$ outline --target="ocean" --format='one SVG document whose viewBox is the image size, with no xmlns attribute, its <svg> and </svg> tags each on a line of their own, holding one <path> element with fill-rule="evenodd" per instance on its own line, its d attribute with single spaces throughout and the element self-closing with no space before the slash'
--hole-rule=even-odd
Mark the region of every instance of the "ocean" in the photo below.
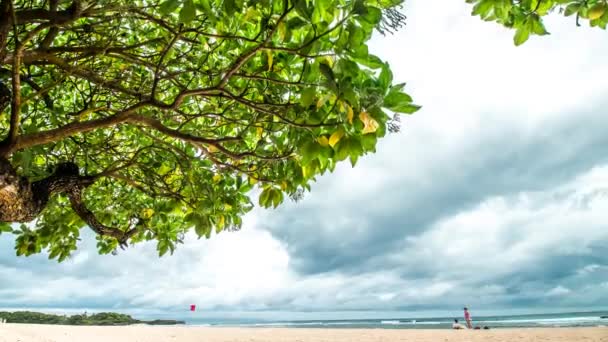
<svg viewBox="0 0 608 342">
<path fill-rule="evenodd" d="M 464 323 L 461 317 L 439 317 L 433 318 L 397 317 L 398 318 L 339 320 L 309 320 L 287 321 L 255 321 L 249 320 L 245 321 L 233 320 L 228 321 L 216 320 L 192 319 L 186 321 L 187 325 L 196 326 L 254 327 L 262 328 L 267 327 L 312 328 L 368 328 L 391 329 L 450 329 L 455 318 Z M 481 327 L 498 328 L 559 327 L 608 326 L 608 311 L 595 311 L 593 312 L 578 312 L 550 314 L 539 314 L 473 317 L 473 325 Z"/>
</svg>

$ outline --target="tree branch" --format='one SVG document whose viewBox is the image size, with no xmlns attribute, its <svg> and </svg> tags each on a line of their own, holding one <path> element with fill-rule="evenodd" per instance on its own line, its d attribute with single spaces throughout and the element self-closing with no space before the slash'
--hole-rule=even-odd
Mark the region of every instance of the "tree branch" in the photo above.
<svg viewBox="0 0 608 342">
<path fill-rule="evenodd" d="M 21 94 L 21 80 L 20 69 L 23 50 L 18 40 L 18 36 L 16 26 L 17 21 L 14 6 L 14 5 L 11 1 L 11 13 L 13 22 L 15 45 L 12 68 L 12 90 L 11 111 L 9 133 L 7 138 L 9 146 L 12 145 L 15 141 L 17 137 L 19 129 L 20 121 Z"/>
<path fill-rule="evenodd" d="M 158 120 L 149 117 L 139 116 L 132 116 L 128 118 L 128 122 L 133 123 L 139 123 L 152 128 L 159 132 L 174 138 L 189 142 L 209 145 L 213 146 L 225 154 L 235 159 L 241 159 L 242 156 L 231 151 L 222 146 L 220 142 L 231 141 L 238 141 L 242 139 L 238 137 L 226 137 L 215 139 L 199 137 L 178 131 L 165 126 Z"/>
<path fill-rule="evenodd" d="M 72 21 L 83 15 L 81 1 L 75 0 L 69 8 L 63 11 L 57 11 L 41 9 L 34 9 L 18 11 L 16 14 L 17 18 L 16 19 L 17 24 L 25 24 L 38 21 L 47 21 L 54 25 L 61 25 Z"/>
<path fill-rule="evenodd" d="M 113 126 L 127 121 L 130 115 L 140 108 L 146 105 L 142 102 L 128 108 L 125 110 L 114 115 L 102 118 L 80 122 L 73 122 L 57 128 L 45 131 L 19 136 L 13 145 L 8 147 L 0 146 L 0 155 L 7 155 L 18 150 L 34 146 L 41 145 L 61 140 L 70 136 L 100 128 Z"/>
<path fill-rule="evenodd" d="M 109 81 L 89 70 L 76 67 L 69 64 L 64 60 L 50 54 L 46 54 L 45 60 L 57 66 L 62 69 L 68 73 L 79 77 L 87 80 L 91 82 L 99 85 L 105 88 L 118 91 L 131 96 L 138 98 L 142 97 L 142 94 L 139 92 L 131 90 L 122 86 L 116 81 Z"/>
<path fill-rule="evenodd" d="M 93 231 L 99 235 L 111 237 L 116 239 L 122 247 L 127 245 L 127 241 L 137 232 L 137 226 L 130 228 L 125 231 L 112 227 L 107 226 L 97 220 L 93 212 L 88 209 L 82 200 L 82 187 L 75 187 L 68 192 L 68 196 L 70 200 L 71 206 L 74 211 Z"/>
<path fill-rule="evenodd" d="M 4 56 L 8 53 L 6 47 L 11 26 L 12 19 L 11 8 L 12 0 L 0 0 L 0 62 L 4 60 Z"/>
<path fill-rule="evenodd" d="M 159 73 L 161 69 L 162 64 L 166 56 L 171 49 L 174 45 L 181 35 L 181 32 L 177 32 L 169 43 L 164 49 L 161 54 L 161 56 L 155 68 L 154 73 L 153 86 L 152 84 L 151 97 L 152 99 L 156 99 L 156 92 L 159 80 L 160 80 L 160 75 Z"/>
<path fill-rule="evenodd" d="M 221 80 L 217 86 L 217 88 L 223 89 L 233 75 L 239 71 L 242 66 L 268 43 L 278 28 L 280 23 L 284 20 L 287 15 L 293 8 L 286 8 L 275 24 L 273 29 L 270 32 L 264 41 L 249 51 L 243 54 L 234 62 Z"/>
<path fill-rule="evenodd" d="M 40 44 L 40 48 L 48 48 L 52 43 L 55 38 L 59 32 L 59 28 L 55 26 L 56 27 L 51 27 L 49 31 Z M 50 0 L 49 7 L 49 11 L 55 18 L 57 15 L 58 0 Z"/>
<path fill-rule="evenodd" d="M 235 73 L 234 75 L 235 77 L 265 81 L 273 83 L 285 85 L 300 86 L 320 86 L 317 84 L 309 83 L 294 81 L 288 81 L 270 78 L 261 76 L 244 74 L 240 73 Z"/>
</svg>

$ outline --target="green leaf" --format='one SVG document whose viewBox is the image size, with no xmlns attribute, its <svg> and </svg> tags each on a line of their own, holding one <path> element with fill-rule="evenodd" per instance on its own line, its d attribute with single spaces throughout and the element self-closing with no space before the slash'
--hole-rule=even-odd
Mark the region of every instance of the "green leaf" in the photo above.
<svg viewBox="0 0 608 342">
<path fill-rule="evenodd" d="M 321 147 L 317 142 L 311 141 L 309 141 L 305 144 L 304 144 L 300 150 L 300 155 L 302 156 L 301 165 L 305 165 L 309 164 L 312 160 L 316 159 L 320 151 Z"/>
<path fill-rule="evenodd" d="M 56 249 L 52 250 L 48 257 L 48 259 L 53 259 L 57 257 L 61 251 L 60 249 Z"/>
<path fill-rule="evenodd" d="M 384 99 L 383 103 L 383 107 L 398 113 L 412 114 L 421 108 L 419 106 L 412 104 L 412 97 L 400 90 L 404 88 L 404 84 L 400 84 L 391 88 L 390 92 Z"/>
<path fill-rule="evenodd" d="M 303 18 L 310 20 L 312 15 L 312 11 L 308 8 L 306 0 L 296 0 L 295 5 L 296 12 Z"/>
<path fill-rule="evenodd" d="M 274 187 L 266 187 L 260 196 L 259 203 L 261 207 L 268 208 L 272 207 L 277 208 L 283 201 L 283 195 L 282 191 Z"/>
<path fill-rule="evenodd" d="M 223 5 L 224 11 L 226 16 L 232 16 L 237 10 L 235 0 L 225 0 L 223 1 Z"/>
<path fill-rule="evenodd" d="M 361 15 L 365 15 L 367 13 L 367 9 L 365 5 L 365 1 L 363 0 L 355 0 L 353 8 L 353 14 Z"/>
<path fill-rule="evenodd" d="M 321 72 L 327 80 L 334 82 L 335 82 L 335 77 L 333 71 L 330 66 L 325 63 L 320 63 L 319 66 Z"/>
<path fill-rule="evenodd" d="M 161 257 L 165 254 L 166 254 L 169 248 L 168 244 L 166 240 L 160 240 L 157 245 L 157 250 L 159 254 Z M 60 261 L 62 260 L 60 257 Z"/>
<path fill-rule="evenodd" d="M 365 151 L 371 152 L 375 152 L 376 151 L 375 147 L 376 147 L 377 140 L 377 136 L 373 134 L 366 134 L 361 137 L 361 141 L 362 149 Z"/>
<path fill-rule="evenodd" d="M 382 11 L 378 8 L 370 6 L 368 6 L 365 10 L 366 12 L 358 17 L 359 21 L 362 22 L 375 26 L 379 23 L 382 18 Z"/>
<path fill-rule="evenodd" d="M 342 97 L 349 102 L 349 103 L 352 107 L 357 108 L 359 107 L 359 98 L 356 92 L 351 88 L 347 88 L 342 90 Z"/>
<path fill-rule="evenodd" d="M 604 3 L 601 3 L 601 2 L 594 5 L 590 8 L 588 12 L 588 16 L 589 20 L 595 20 L 601 18 L 606 11 L 607 7 L 608 6 Z"/>
<path fill-rule="evenodd" d="M 272 195 L 272 203 L 274 208 L 277 208 L 283 201 L 283 194 L 280 190 L 276 189 L 274 189 Z"/>
<path fill-rule="evenodd" d="M 576 13 L 580 10 L 581 6 L 581 3 L 572 3 L 568 5 L 565 10 L 564 13 L 565 16 L 570 16 Z"/>
<path fill-rule="evenodd" d="M 259 204 L 261 207 L 268 208 L 272 205 L 272 188 L 267 187 L 263 190 L 259 197 Z"/>
<path fill-rule="evenodd" d="M 334 73 L 333 72 L 332 68 L 328 65 L 324 63 L 319 63 L 319 68 L 322 74 L 326 79 L 330 88 L 335 91 L 337 91 L 337 86 Z"/>
<path fill-rule="evenodd" d="M 383 107 L 384 107 L 395 112 L 411 114 L 421 107 L 412 104 L 412 98 L 407 94 L 395 89 L 397 88 L 392 88 L 388 95 L 384 99 L 383 103 Z"/>
<path fill-rule="evenodd" d="M 160 9 L 159 9 L 161 13 L 167 15 L 174 12 L 179 6 L 180 2 L 179 0 L 167 0 L 161 4 Z"/>
<path fill-rule="evenodd" d="M 381 59 L 376 56 L 370 54 L 365 58 L 361 58 L 357 57 L 353 58 L 353 60 L 360 64 L 361 64 L 372 69 L 377 69 L 381 68 L 385 65 L 384 64 Z"/>
<path fill-rule="evenodd" d="M 203 217 L 199 215 L 195 215 L 194 225 L 195 231 L 197 235 L 199 238 L 205 236 L 209 235 L 208 234 L 211 230 L 211 225 L 208 218 L 207 217 Z"/>
<path fill-rule="evenodd" d="M 360 141 L 353 137 L 352 137 L 342 139 L 337 145 L 336 148 L 336 153 L 335 158 L 340 161 L 346 159 L 350 157 L 354 158 L 356 163 L 357 158 L 363 153 L 363 149 Z"/>
<path fill-rule="evenodd" d="M 166 175 L 172 169 L 170 165 L 166 163 L 162 163 L 159 169 L 158 170 L 158 174 L 161 175 Z"/>
<path fill-rule="evenodd" d="M 489 0 L 480 0 L 473 8 L 472 15 L 478 15 L 483 18 L 485 18 L 489 15 L 491 10 L 492 10 L 494 4 L 493 1 Z"/>
<path fill-rule="evenodd" d="M 408 114 L 412 114 L 416 112 L 422 108 L 423 107 L 413 104 L 403 104 L 405 105 L 401 105 L 394 107 L 391 110 L 397 113 Z"/>
<path fill-rule="evenodd" d="M 383 67 L 378 80 L 380 85 L 382 89 L 387 90 L 390 86 L 392 82 L 393 76 L 392 72 L 389 67 L 388 63 L 384 63 Z"/>
<path fill-rule="evenodd" d="M 193 0 L 185 0 L 179 16 L 179 21 L 186 24 L 192 21 L 196 16 L 196 8 L 193 2 Z"/>
<path fill-rule="evenodd" d="M 545 35 L 549 34 L 546 29 L 543 23 L 538 16 L 534 16 L 534 17 L 530 19 L 530 24 L 532 32 L 537 35 Z"/>
<path fill-rule="evenodd" d="M 1 222 L 0 223 L 0 234 L 2 234 L 4 232 L 12 232 L 12 228 L 10 224 L 11 223 Z"/>
<path fill-rule="evenodd" d="M 514 37 L 514 43 L 517 47 L 518 46 L 522 44 L 528 40 L 530 32 L 527 26 L 528 25 L 522 25 L 517 29 L 515 34 Z"/>
<path fill-rule="evenodd" d="M 365 33 L 358 27 L 352 23 L 349 23 L 348 30 L 348 42 L 350 47 L 353 48 L 357 48 L 364 44 L 365 40 Z M 366 51 L 365 55 L 367 55 Z M 366 50 L 367 51 L 367 47 Z"/>
<path fill-rule="evenodd" d="M 300 104 L 305 108 L 309 107 L 314 103 L 314 99 L 316 94 L 316 89 L 313 87 L 309 87 L 303 89 L 300 96 Z"/>
<path fill-rule="evenodd" d="M 204 13 L 210 16 L 213 14 L 213 13 L 209 0 L 198 0 L 198 3 L 200 3 L 203 11 L 204 11 Z"/>
</svg>

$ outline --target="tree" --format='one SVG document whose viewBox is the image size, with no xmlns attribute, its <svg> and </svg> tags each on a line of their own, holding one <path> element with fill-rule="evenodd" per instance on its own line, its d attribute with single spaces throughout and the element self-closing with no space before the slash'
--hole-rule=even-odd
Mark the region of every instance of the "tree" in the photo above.
<svg viewBox="0 0 608 342">
<path fill-rule="evenodd" d="M 480 16 L 483 20 L 496 22 L 515 30 L 514 41 L 515 45 L 520 45 L 527 41 L 531 35 L 545 35 L 549 34 L 543 22 L 543 17 L 556 12 L 567 17 L 574 16 L 577 27 L 581 25 L 581 21 L 586 20 L 591 27 L 599 27 L 605 30 L 608 23 L 608 0 L 466 0 L 466 2 L 474 4 L 472 14 L 476 16 Z"/>
<path fill-rule="evenodd" d="M 0 111 L 0 223 L 0 230 L 16 234 L 16 253 L 23 256 L 48 250 L 50 257 L 63 261 L 76 247 L 81 227 L 89 226 L 97 235 L 99 252 L 110 253 L 120 246 L 155 239 L 160 256 L 173 250 L 192 226 L 199 236 L 241 227 L 241 216 L 252 208 L 250 190 L 260 188 L 259 205 L 276 208 L 287 195 L 297 199 L 316 176 L 334 168 L 338 162 L 348 159 L 354 165 L 360 156 L 374 151 L 377 139 L 396 127 L 392 113 L 414 113 L 418 108 L 403 90 L 404 84 L 393 85 L 390 67 L 368 51 L 366 43 L 374 31 L 390 32 L 402 26 L 405 18 L 396 8 L 400 0 L 263 0 L 59 1 L 20 1 L 0 0 Z"/>
<path fill-rule="evenodd" d="M 65 259 L 76 247 L 81 228 L 88 225 L 97 235 L 99 252 L 106 253 L 139 241 L 156 240 L 160 256 L 174 249 L 191 227 L 200 236 L 241 227 L 242 215 L 252 208 L 252 188 L 259 189 L 259 205 L 276 208 L 287 196 L 297 200 L 317 176 L 334 169 L 337 163 L 349 159 L 353 166 L 362 155 L 375 151 L 377 139 L 399 128 L 399 113 L 411 114 L 418 109 L 401 84 L 394 84 L 390 67 L 368 51 L 366 43 L 375 30 L 385 34 L 402 27 L 405 19 L 399 10 L 402 0 L 172 0 L 124 1 L 0 0 L 0 223 L 0 231 L 15 233 L 17 255 L 28 255 L 48 249 L 50 258 Z M 608 16 L 606 0 L 466 0 L 473 5 L 473 14 L 514 29 L 516 46 L 534 35 L 547 35 L 542 18 L 551 13 L 575 15 L 577 25 L 583 18 L 592 26 L 606 27 Z"/>
</svg>

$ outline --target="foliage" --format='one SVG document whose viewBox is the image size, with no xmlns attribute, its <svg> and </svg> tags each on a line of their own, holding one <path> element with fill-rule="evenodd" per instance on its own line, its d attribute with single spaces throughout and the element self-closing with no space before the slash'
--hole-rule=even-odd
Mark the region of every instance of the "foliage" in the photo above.
<svg viewBox="0 0 608 342">
<path fill-rule="evenodd" d="M 144 321 L 135 319 L 128 315 L 124 314 L 108 312 L 97 313 L 92 315 L 75 315 L 69 316 L 48 314 L 36 312 L 24 311 L 16 312 L 0 312 L 0 319 L 7 319 L 7 323 L 49 324 L 72 325 L 114 325 L 147 324 L 156 325 L 160 323 L 167 325 L 180 324 L 184 323 L 180 321 L 168 320 Z"/>
<path fill-rule="evenodd" d="M 34 222 L 15 229 L 1 223 L 0 230 L 16 234 L 16 254 L 27 255 L 47 250 L 51 259 L 65 260 L 77 246 L 81 228 L 87 225 L 97 231 L 99 253 L 113 253 L 120 244 L 156 240 L 159 254 L 172 253 L 191 227 L 200 236 L 241 228 L 242 216 L 254 206 L 250 199 L 251 189 L 260 188 L 259 206 L 276 207 L 288 197 L 299 198 L 317 176 L 334 169 L 338 162 L 348 159 L 354 166 L 360 157 L 375 150 L 377 140 L 395 127 L 394 113 L 413 113 L 418 109 L 401 84 L 394 85 L 390 66 L 368 51 L 367 43 L 376 27 L 387 33 L 403 24 L 404 17 L 394 8 L 401 0 L 332 0 L 246 1 L 242 0 L 62 1 L 27 1 L 14 1 L 17 24 L 12 27 L 0 60 L 4 71 L 0 80 L 18 90 L 21 102 L 5 107 L 0 118 L 0 157 L 6 156 L 19 174 L 30 180 L 49 179 L 59 163 L 73 162 L 86 183 L 78 183 L 78 193 L 54 192 Z"/>
<path fill-rule="evenodd" d="M 497 22 L 507 27 L 515 30 L 514 41 L 515 45 L 520 45 L 527 41 L 531 35 L 545 35 L 549 34 L 544 25 L 543 18 L 549 14 L 557 12 L 567 17 L 575 17 L 576 25 L 579 26 L 581 21 L 587 21 L 591 27 L 599 27 L 605 30 L 608 23 L 608 4 L 607 0 L 466 0 L 466 2 L 474 5 L 472 14 L 480 17 L 484 20 Z"/>
<path fill-rule="evenodd" d="M 393 32 L 404 25 L 405 16 L 398 11 L 402 0 L 168 0 L 134 1 L 0 0 L 0 171 L 0 186 L 17 192 L 0 189 L 0 232 L 15 233 L 17 255 L 29 255 L 47 250 L 51 259 L 64 260 L 77 248 L 81 227 L 88 226 L 97 233 L 99 253 L 114 253 L 117 247 L 154 239 L 160 256 L 173 251 L 191 228 L 200 237 L 210 237 L 213 232 L 240 229 L 243 215 L 255 205 L 277 208 L 287 197 L 298 200 L 316 177 L 334 169 L 339 162 L 347 160 L 354 166 L 361 156 L 375 151 L 377 141 L 388 132 L 399 132 L 399 114 L 412 114 L 419 109 L 402 85 L 394 83 L 390 66 L 368 51 L 367 43 L 376 29 L 381 33 Z M 523 44 L 531 35 L 546 35 L 543 18 L 554 11 L 605 29 L 608 19 L 607 0 L 466 0 L 473 5 L 473 14 L 515 30 L 515 45 Z M 257 202 L 250 199 L 253 188 L 260 190 Z M 28 181 L 11 184 L 17 174 Z M 10 222 L 27 222 L 34 221 L 16 228 Z"/>
</svg>

